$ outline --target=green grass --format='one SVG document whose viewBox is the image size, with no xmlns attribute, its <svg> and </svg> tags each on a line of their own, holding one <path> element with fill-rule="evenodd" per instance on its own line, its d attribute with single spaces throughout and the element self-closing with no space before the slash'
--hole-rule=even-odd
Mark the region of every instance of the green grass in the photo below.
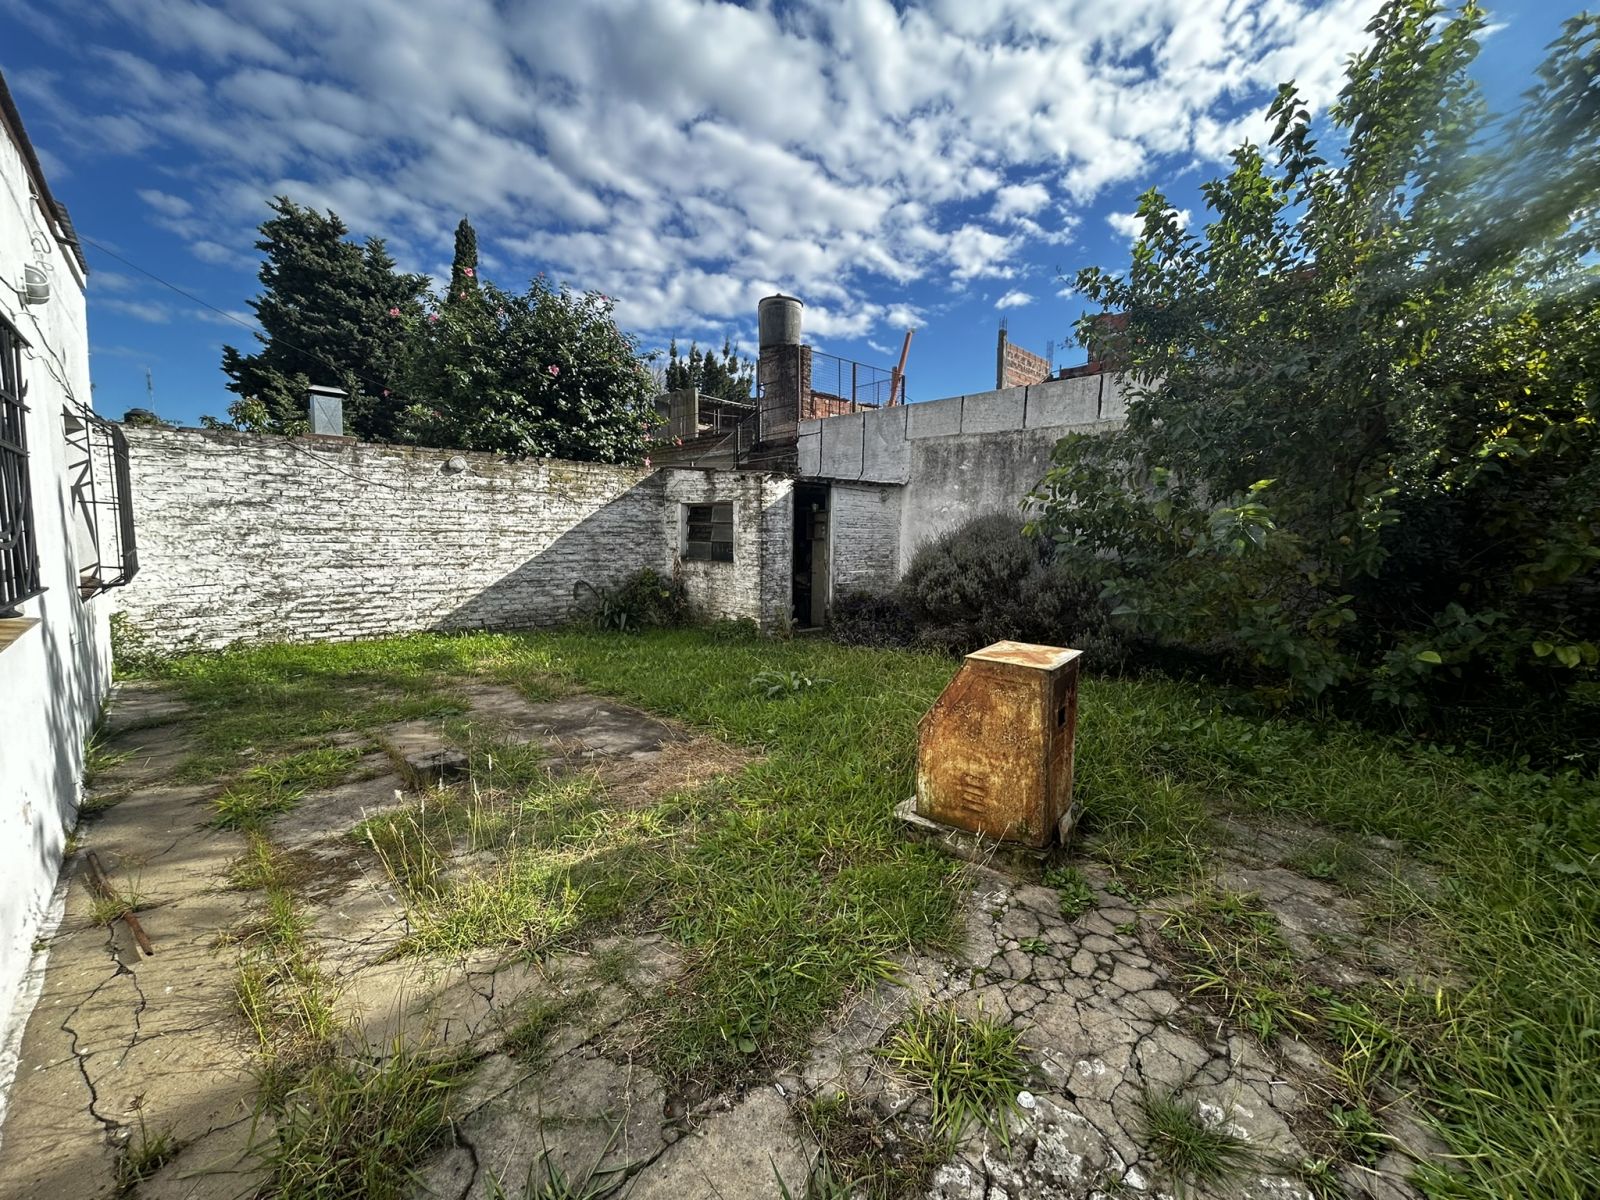
<svg viewBox="0 0 1600 1200">
<path fill-rule="evenodd" d="M 790 1051 L 845 993 L 891 971 L 897 953 L 955 945 L 961 873 L 947 858 L 901 838 L 891 808 L 912 792 L 916 722 L 955 670 L 949 659 L 676 630 L 618 637 L 595 634 L 429 636 L 333 646 L 272 647 L 166 661 L 158 669 L 200 708 L 204 760 L 229 777 L 253 754 L 298 750 L 338 730 L 371 730 L 387 720 L 462 713 L 456 681 L 475 672 L 543 698 L 566 687 L 599 692 L 681 720 L 763 756 L 739 775 L 667 806 L 631 882 L 614 895 L 614 911 L 645 902 L 686 954 L 688 973 L 652 997 L 646 1019 L 658 1070 L 719 1081 L 760 1058 Z M 1572 772 L 1535 772 L 1443 746 L 1411 744 L 1345 724 L 1262 716 L 1225 690 L 1166 679 L 1085 680 L 1081 691 L 1076 783 L 1083 853 L 1105 865 L 1121 893 L 1155 900 L 1203 886 L 1220 844 L 1218 820 L 1286 819 L 1325 830 L 1330 845 L 1393 838 L 1440 883 L 1425 892 L 1377 879 L 1365 901 L 1378 917 L 1426 944 L 1449 968 L 1444 981 L 1395 982 L 1335 997 L 1316 1010 L 1318 1030 L 1352 1085 L 1411 1090 L 1449 1143 L 1450 1166 L 1427 1169 L 1423 1183 L 1437 1197 L 1600 1195 L 1600 1071 L 1594 1070 L 1600 999 L 1600 783 Z M 1275 984 L 1274 950 L 1251 930 L 1249 914 L 1215 913 L 1206 936 L 1242 934 L 1236 992 Z M 1314 847 L 1292 865 L 1343 884 L 1350 862 L 1343 851 Z M 769 699 L 748 681 L 767 672 L 834 682 Z M 567 893 L 558 870 L 518 884 L 544 904 Z M 1269 995 L 1249 1002 L 1268 1034 L 1301 1005 L 1275 1006 Z M 589 895 L 576 888 L 580 922 Z"/>
<path fill-rule="evenodd" d="M 1371 877 L 1371 866 L 1367 856 L 1342 838 L 1326 838 L 1311 842 L 1285 858 L 1284 864 L 1310 878 L 1335 883 L 1350 892 L 1362 891 Z"/>
<path fill-rule="evenodd" d="M 1306 980 L 1280 930 L 1276 917 L 1253 896 L 1206 888 L 1184 902 L 1161 909 L 1160 934 L 1177 953 L 1179 969 L 1192 998 L 1210 1003 L 1266 1041 L 1279 1034 L 1300 1031 L 1311 1020 Z"/>
<path fill-rule="evenodd" d="M 147 899 L 140 886 L 138 877 L 134 876 L 120 887 L 112 886 L 109 895 L 94 895 L 91 900 L 90 916 L 93 923 L 99 926 L 109 926 L 127 914 L 142 911 L 146 906 Z"/>
<path fill-rule="evenodd" d="M 934 1133 L 952 1144 L 974 1125 L 996 1132 L 1004 1141 L 1008 1135 L 1007 1122 L 1030 1075 L 1017 1030 L 989 1017 L 963 1018 L 951 1006 L 920 1007 L 897 1030 L 882 1053 L 887 1061 L 931 1098 Z"/>
<path fill-rule="evenodd" d="M 925 1196 L 932 1173 L 950 1157 L 947 1143 L 917 1136 L 900 1124 L 880 1117 L 867 1105 L 854 1101 L 844 1092 L 820 1093 L 807 1098 L 797 1109 L 820 1150 L 805 1180 L 780 1180 L 780 1193 L 796 1200 L 912 1200 Z"/>
<path fill-rule="evenodd" d="M 170 1129 L 152 1131 L 148 1128 L 141 1105 L 138 1111 L 138 1124 L 136 1132 L 131 1133 L 118 1154 L 115 1170 L 117 1195 L 136 1195 L 140 1184 L 152 1177 L 179 1153 L 181 1146 Z"/>
<path fill-rule="evenodd" d="M 328 1200 L 337 1196 L 392 1200 L 408 1194 L 416 1167 L 430 1151 L 449 1139 L 448 1100 L 464 1078 L 468 1062 L 458 1057 L 433 1054 L 396 1044 L 394 1053 L 379 1063 L 339 1056 L 313 1065 L 278 1104 L 273 1139 L 262 1157 L 272 1179 L 263 1192 L 283 1200 Z"/>
<path fill-rule="evenodd" d="M 418 953 L 457 952 L 479 947 L 515 946 L 531 954 L 543 953 L 585 924 L 618 916 L 646 883 L 660 831 L 658 814 L 606 807 L 598 781 L 590 776 L 557 777 L 542 770 L 536 782 L 526 783 L 507 794 L 471 786 L 432 793 L 417 805 L 363 822 L 355 832 L 375 849 L 406 899 L 409 928 L 405 949 Z M 457 854 L 478 856 L 471 866 L 446 869 Z"/>
<path fill-rule="evenodd" d="M 216 817 L 214 823 L 221 828 L 259 830 L 270 817 L 292 809 L 307 791 L 330 787 L 342 781 L 361 756 L 359 750 L 324 747 L 287 755 L 247 768 L 215 801 Z"/>
<path fill-rule="evenodd" d="M 1151 1155 L 1169 1181 L 1179 1185 L 1220 1185 L 1233 1180 L 1260 1162 L 1260 1155 L 1246 1142 L 1219 1125 L 1205 1120 L 1194 1100 L 1178 1096 L 1147 1092 L 1141 1099 L 1145 1141 Z"/>
</svg>

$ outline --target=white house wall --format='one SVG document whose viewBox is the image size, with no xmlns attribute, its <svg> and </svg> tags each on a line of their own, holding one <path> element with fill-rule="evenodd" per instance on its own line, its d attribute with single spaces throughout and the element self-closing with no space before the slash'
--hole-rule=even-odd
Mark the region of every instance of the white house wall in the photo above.
<svg viewBox="0 0 1600 1200">
<path fill-rule="evenodd" d="M 48 904 L 79 800 L 84 741 L 95 725 L 110 680 L 106 598 L 85 602 L 79 599 L 62 409 L 70 396 L 87 403 L 90 391 L 83 279 L 74 260 L 53 239 L 31 197 L 30 180 L 18 149 L 0 132 L 0 311 L 32 345 L 24 354 L 33 514 L 45 594 L 22 604 L 23 615 L 41 622 L 0 651 L 0 1013 L 13 1009 Z M 51 300 L 23 307 L 15 291 L 29 262 L 48 264 Z"/>
</svg>

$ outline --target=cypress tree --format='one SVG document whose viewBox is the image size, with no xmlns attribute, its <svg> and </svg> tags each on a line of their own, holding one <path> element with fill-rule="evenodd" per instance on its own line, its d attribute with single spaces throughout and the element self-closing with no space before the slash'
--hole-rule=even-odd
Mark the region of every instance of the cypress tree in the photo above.
<svg viewBox="0 0 1600 1200">
<path fill-rule="evenodd" d="M 478 290 L 477 268 L 478 256 L 476 233 L 467 217 L 463 216 L 455 231 L 455 244 L 450 281 L 446 302 L 452 303 L 469 295 L 476 295 Z"/>
</svg>

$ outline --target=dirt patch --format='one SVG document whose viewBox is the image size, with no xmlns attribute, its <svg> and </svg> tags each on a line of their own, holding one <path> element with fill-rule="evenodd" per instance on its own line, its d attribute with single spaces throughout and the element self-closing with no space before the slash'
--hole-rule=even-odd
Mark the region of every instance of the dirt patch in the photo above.
<svg viewBox="0 0 1600 1200">
<path fill-rule="evenodd" d="M 741 749 L 709 737 L 693 737 L 686 741 L 676 741 L 665 744 L 654 758 L 599 759 L 593 761 L 611 803 L 627 808 L 643 808 L 674 794 L 695 789 L 715 779 L 737 773 L 755 760 L 755 756 Z"/>
</svg>

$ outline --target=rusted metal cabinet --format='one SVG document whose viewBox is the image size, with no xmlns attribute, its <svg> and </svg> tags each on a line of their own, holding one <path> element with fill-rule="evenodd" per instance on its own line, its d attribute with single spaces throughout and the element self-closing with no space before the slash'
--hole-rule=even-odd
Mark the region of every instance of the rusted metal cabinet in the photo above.
<svg viewBox="0 0 1600 1200">
<path fill-rule="evenodd" d="M 968 655 L 958 673 L 919 724 L 916 810 L 921 817 L 990 837 L 1042 848 L 1062 838 L 1070 827 L 1079 650 L 1002 641 Z"/>
</svg>

